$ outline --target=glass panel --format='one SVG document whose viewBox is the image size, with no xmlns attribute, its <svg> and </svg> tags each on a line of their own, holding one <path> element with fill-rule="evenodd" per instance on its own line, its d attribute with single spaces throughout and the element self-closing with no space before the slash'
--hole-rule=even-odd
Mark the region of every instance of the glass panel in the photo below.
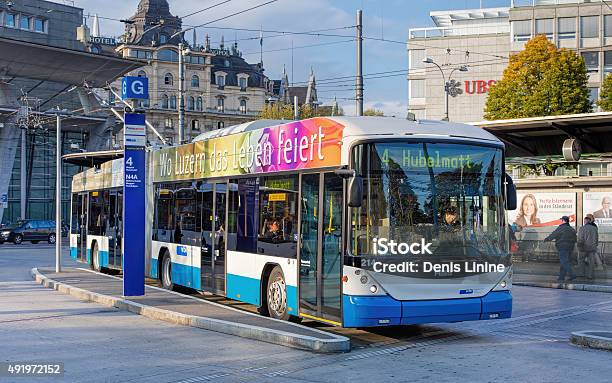
<svg viewBox="0 0 612 383">
<path fill-rule="evenodd" d="M 536 19 L 535 22 L 535 26 L 536 34 L 542 34 L 546 35 L 549 39 L 552 39 L 553 35 L 553 19 Z"/>
<path fill-rule="evenodd" d="M 518 21 L 513 21 L 512 24 L 513 36 L 513 40 L 517 42 L 530 40 L 531 36 L 531 20 L 520 20 Z"/>
<path fill-rule="evenodd" d="M 78 194 L 73 194 L 72 196 L 71 217 L 71 221 L 70 225 L 71 229 L 71 234 L 77 234 L 79 230 L 80 214 L 80 199 Z"/>
<path fill-rule="evenodd" d="M 298 176 L 286 176 L 284 177 L 269 177 L 261 178 L 259 188 L 259 216 L 260 227 L 257 245 L 258 253 L 274 256 L 295 258 L 297 255 L 297 224 L 296 220 L 297 212 L 297 200 L 298 194 L 297 190 Z"/>
<path fill-rule="evenodd" d="M 16 25 L 16 15 L 14 14 L 7 13 L 6 16 L 6 26 L 11 27 L 15 27 Z"/>
<path fill-rule="evenodd" d="M 237 240 L 236 251 L 257 253 L 257 238 L 259 222 L 259 178 L 238 179 L 239 206 L 238 207 Z"/>
<path fill-rule="evenodd" d="M 594 103 L 596 103 L 599 97 L 599 88 L 595 87 L 590 87 L 588 88 L 589 92 L 589 98 L 591 102 L 594 106 L 595 108 L 598 106 Z"/>
<path fill-rule="evenodd" d="M 20 25 L 21 29 L 24 29 L 29 30 L 30 28 L 30 17 L 25 16 L 21 15 L 20 18 Z"/>
<path fill-rule="evenodd" d="M 588 72 L 597 72 L 599 69 L 599 52 L 582 52 L 581 54 L 585 62 L 586 67 Z"/>
<path fill-rule="evenodd" d="M 612 72 L 612 51 L 605 51 L 604 54 L 604 71 L 607 73 Z"/>
<path fill-rule="evenodd" d="M 341 247 L 342 231 L 343 181 L 336 174 L 327 173 L 324 175 L 323 218 L 323 239 L 321 291 L 321 296 L 322 312 L 335 317 L 340 317 L 341 288 L 341 265 L 343 260 Z"/>
<path fill-rule="evenodd" d="M 94 235 L 102 235 L 102 231 L 105 220 L 103 208 L 104 201 L 103 200 L 103 195 L 100 191 L 95 191 L 90 193 L 89 202 L 89 212 L 88 233 Z"/>
<path fill-rule="evenodd" d="M 175 203 L 175 226 L 174 228 L 173 243 L 182 244 L 186 244 L 192 246 L 198 245 L 200 241 L 200 233 L 196 231 L 196 194 L 194 186 L 190 183 L 184 183 L 175 185 L 174 199 Z"/>
<path fill-rule="evenodd" d="M 315 311 L 317 308 L 317 287 L 318 269 L 317 264 L 318 242 L 319 237 L 318 232 L 318 221 L 320 174 L 305 174 L 302 176 L 301 213 L 301 237 L 300 260 L 300 306 Z"/>
<path fill-rule="evenodd" d="M 563 17 L 558 19 L 558 39 L 568 39 L 576 37 L 576 17 Z"/>
<path fill-rule="evenodd" d="M 157 56 L 160 61 L 178 62 L 178 52 L 175 51 L 170 49 L 161 49 L 163 50 L 159 50 Z"/>
<path fill-rule="evenodd" d="M 35 18 L 34 30 L 37 32 L 45 32 L 45 27 L 44 29 L 45 23 L 45 21 L 37 18 L 36 20 Z"/>
<path fill-rule="evenodd" d="M 213 219 L 213 184 L 205 183 L 198 188 L 197 197 L 197 203 L 201 210 L 201 220 L 202 224 L 201 237 L 201 284 L 203 289 L 211 290 L 214 288 L 212 276 L 213 276 L 213 263 L 212 259 L 213 255 L 213 229 L 212 225 Z"/>
<path fill-rule="evenodd" d="M 396 256 L 400 254 L 391 243 L 399 244 L 430 243 L 427 254 L 442 260 L 453 258 L 489 256 L 504 259 L 508 257 L 503 205 L 501 151 L 495 148 L 443 143 L 415 143 L 408 142 L 363 145 L 354 152 L 356 168 L 364 178 L 364 200 L 361 208 L 352 209 L 352 238 L 350 242 L 353 255 L 370 256 L 383 255 Z M 383 239 L 389 244 L 385 250 L 382 244 Z"/>
<path fill-rule="evenodd" d="M 213 254 L 214 260 L 213 264 L 214 284 L 213 288 L 217 291 L 225 291 L 225 228 L 226 212 L 227 184 L 217 183 L 215 187 L 215 203 L 214 226 L 214 252 Z"/>
<path fill-rule="evenodd" d="M 108 237 L 109 265 L 116 265 L 116 255 L 115 248 L 116 250 L 117 230 L 117 197 L 115 193 L 110 193 L 108 201 L 108 216 L 106 234 Z"/>
<path fill-rule="evenodd" d="M 155 210 L 155 223 L 153 233 L 153 240 L 167 242 L 171 242 L 174 226 L 174 209 L 173 200 L 174 186 L 171 184 L 160 184 L 156 187 Z"/>
<path fill-rule="evenodd" d="M 604 36 L 607 37 L 612 37 L 612 15 L 605 15 L 604 18 Z"/>
<path fill-rule="evenodd" d="M 598 24 L 598 16 L 581 16 L 581 38 L 595 38 L 599 37 Z"/>
</svg>

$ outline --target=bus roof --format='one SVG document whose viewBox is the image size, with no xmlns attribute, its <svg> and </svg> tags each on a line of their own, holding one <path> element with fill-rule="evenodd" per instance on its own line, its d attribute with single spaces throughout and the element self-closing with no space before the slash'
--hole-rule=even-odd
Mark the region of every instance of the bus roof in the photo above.
<svg viewBox="0 0 612 383">
<path fill-rule="evenodd" d="M 420 120 L 414 121 L 392 117 L 367 116 L 359 117 L 335 116 L 323 117 L 335 121 L 345 126 L 343 137 L 405 135 L 418 135 L 422 136 L 460 138 L 483 140 L 501 144 L 502 142 L 492 134 L 481 128 L 465 124 L 442 121 L 428 120 Z M 269 127 L 287 124 L 294 122 L 290 120 L 256 120 L 222 129 L 203 133 L 194 138 L 193 142 L 207 140 L 213 138 L 222 137 L 245 132 L 258 130 Z"/>
</svg>

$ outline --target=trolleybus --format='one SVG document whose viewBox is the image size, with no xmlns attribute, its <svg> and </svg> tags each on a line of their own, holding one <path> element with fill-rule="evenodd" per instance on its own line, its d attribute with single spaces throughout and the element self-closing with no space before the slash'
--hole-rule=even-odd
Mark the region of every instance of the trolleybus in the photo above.
<svg viewBox="0 0 612 383">
<path fill-rule="evenodd" d="M 115 160 L 74 176 L 70 254 L 97 269 L 121 269 L 122 256 L 145 256 L 147 276 L 158 279 L 165 288 L 183 286 L 217 294 L 258 306 L 261 313 L 278 319 L 307 318 L 339 326 L 358 327 L 509 318 L 512 310 L 512 275 L 505 209 L 516 203 L 516 190 L 504 170 L 504 143 L 478 127 L 439 121 L 417 121 L 376 117 L 320 117 L 292 122 L 262 120 L 204 133 L 186 145 L 152 150 L 148 154 L 146 254 L 122 254 L 122 160 Z"/>
</svg>

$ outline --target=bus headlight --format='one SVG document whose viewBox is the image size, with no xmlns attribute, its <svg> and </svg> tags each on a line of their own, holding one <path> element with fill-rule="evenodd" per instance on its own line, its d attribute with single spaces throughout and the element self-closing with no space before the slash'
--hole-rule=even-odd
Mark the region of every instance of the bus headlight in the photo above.
<svg viewBox="0 0 612 383">
<path fill-rule="evenodd" d="M 372 285 L 370 288 L 370 290 L 372 293 L 376 293 L 378 289 L 376 285 Z"/>
</svg>

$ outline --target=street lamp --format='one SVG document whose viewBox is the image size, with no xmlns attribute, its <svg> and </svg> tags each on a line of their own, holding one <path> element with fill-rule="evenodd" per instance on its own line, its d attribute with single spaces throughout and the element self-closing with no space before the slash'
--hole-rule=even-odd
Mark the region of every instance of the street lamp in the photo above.
<svg viewBox="0 0 612 383">
<path fill-rule="evenodd" d="M 452 69 L 449 75 L 449 79 L 447 82 L 446 76 L 441 66 L 434 61 L 433 59 L 429 58 L 425 58 L 421 61 L 426 64 L 432 64 L 436 66 L 440 71 L 442 75 L 444 84 L 445 100 L 445 116 L 442 121 L 449 121 L 449 93 L 452 97 L 456 97 L 457 95 L 462 93 L 461 89 L 457 87 L 457 83 L 453 80 L 451 80 L 452 75 L 455 71 L 466 72 L 468 71 L 468 66 L 464 65 Z"/>
<path fill-rule="evenodd" d="M 185 118 L 184 95 L 184 55 L 189 55 L 191 52 L 188 46 L 186 49 L 182 41 L 178 44 L 179 58 L 178 56 L 179 74 L 179 95 L 178 102 L 179 124 L 179 145 L 183 144 L 185 140 L 185 124 L 184 122 Z"/>
</svg>

